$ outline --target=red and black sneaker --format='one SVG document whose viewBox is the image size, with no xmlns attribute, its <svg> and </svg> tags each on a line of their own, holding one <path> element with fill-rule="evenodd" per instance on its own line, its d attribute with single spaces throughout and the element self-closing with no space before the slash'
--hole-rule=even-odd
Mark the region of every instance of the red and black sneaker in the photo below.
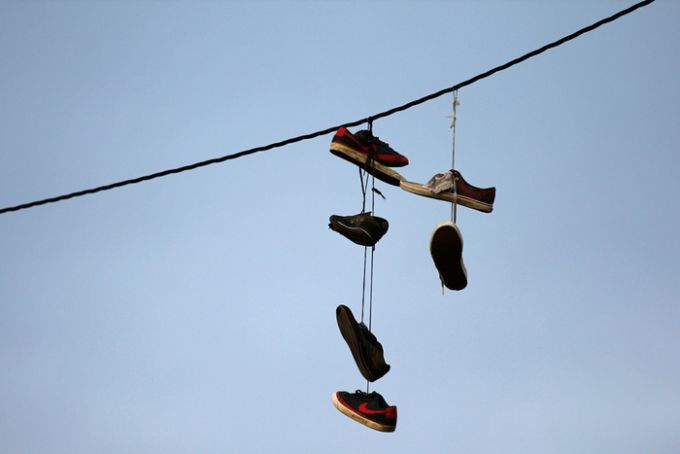
<svg viewBox="0 0 680 454">
<path fill-rule="evenodd" d="M 352 419 L 375 430 L 385 432 L 392 432 L 396 430 L 397 414 L 397 407 L 388 405 L 383 397 L 376 392 L 366 393 L 358 390 L 354 393 L 350 393 L 343 391 L 338 391 L 332 395 L 332 401 L 335 407 L 341 412 Z"/>
<path fill-rule="evenodd" d="M 368 130 L 362 130 L 353 135 L 346 127 L 340 127 L 331 141 L 330 152 L 339 157 L 357 165 L 384 182 L 398 186 L 400 181 L 406 180 L 400 174 L 390 168 L 408 165 L 408 159 L 395 151 L 387 144 L 381 141 Z"/>
</svg>

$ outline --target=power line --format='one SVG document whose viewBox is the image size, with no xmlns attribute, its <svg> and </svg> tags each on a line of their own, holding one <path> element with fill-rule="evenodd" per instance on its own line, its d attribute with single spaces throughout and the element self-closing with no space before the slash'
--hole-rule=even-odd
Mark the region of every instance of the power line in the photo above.
<svg viewBox="0 0 680 454">
<path fill-rule="evenodd" d="M 311 139 L 334 132 L 342 126 L 349 127 L 357 126 L 364 123 L 389 116 L 408 109 L 470 85 L 552 49 L 620 18 L 654 2 L 654 0 L 644 0 L 612 15 L 602 19 L 575 32 L 537 49 L 457 84 L 430 94 L 402 105 L 371 116 L 277 142 L 240 151 L 235 153 L 145 175 L 92 188 L 34 201 L 0 209 L 0 214 L 17 211 L 34 207 L 58 202 L 74 198 L 109 190 L 195 169 L 235 159 L 252 154 L 286 146 L 295 143 Z"/>
</svg>

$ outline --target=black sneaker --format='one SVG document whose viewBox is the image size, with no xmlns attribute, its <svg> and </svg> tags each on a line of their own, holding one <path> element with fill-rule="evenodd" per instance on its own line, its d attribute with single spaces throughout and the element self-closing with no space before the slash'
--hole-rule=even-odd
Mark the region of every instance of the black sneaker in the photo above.
<svg viewBox="0 0 680 454">
<path fill-rule="evenodd" d="M 397 407 L 388 405 L 383 397 L 376 392 L 366 393 L 358 390 L 354 393 L 350 393 L 343 391 L 338 391 L 332 395 L 332 401 L 335 407 L 341 412 L 352 419 L 373 429 L 384 432 L 392 432 L 396 430 L 397 414 Z"/>
<path fill-rule="evenodd" d="M 384 376 L 390 369 L 390 365 L 386 364 L 382 345 L 363 323 L 357 323 L 351 311 L 347 306 L 339 305 L 336 310 L 336 319 L 341 333 L 348 345 L 354 359 L 361 373 L 368 381 L 372 382 Z"/>
<path fill-rule="evenodd" d="M 329 227 L 333 230 L 341 234 L 353 242 L 363 246 L 374 246 L 382 237 L 387 232 L 389 225 L 386 219 L 374 216 L 369 213 L 361 213 L 356 215 L 348 216 L 331 215 L 329 221 Z"/>
<path fill-rule="evenodd" d="M 440 223 L 436 226 L 432 233 L 430 244 L 431 254 L 435 265 L 439 273 L 440 279 L 443 285 L 452 290 L 461 290 L 467 286 L 467 274 L 462 257 L 463 241 L 459 230 L 456 225 L 449 221 Z"/>
</svg>

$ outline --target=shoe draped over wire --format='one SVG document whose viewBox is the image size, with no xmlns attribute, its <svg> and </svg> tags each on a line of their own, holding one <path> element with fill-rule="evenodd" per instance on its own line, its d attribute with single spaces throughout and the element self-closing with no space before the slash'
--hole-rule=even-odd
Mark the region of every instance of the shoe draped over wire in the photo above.
<svg viewBox="0 0 680 454">
<path fill-rule="evenodd" d="M 367 130 L 362 130 L 353 135 L 346 127 L 340 127 L 335 134 L 331 142 L 330 149 L 331 153 L 360 167 L 380 180 L 389 184 L 398 186 L 400 181 L 406 180 L 397 172 L 390 167 L 402 167 L 409 163 L 408 159 L 394 150 L 386 143 L 380 140 Z"/>
</svg>

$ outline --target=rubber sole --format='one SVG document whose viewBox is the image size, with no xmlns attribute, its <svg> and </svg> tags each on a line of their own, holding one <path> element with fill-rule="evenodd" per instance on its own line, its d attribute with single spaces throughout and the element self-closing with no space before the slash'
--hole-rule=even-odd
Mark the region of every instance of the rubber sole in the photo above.
<svg viewBox="0 0 680 454">
<path fill-rule="evenodd" d="M 463 243 L 462 237 L 456 225 L 449 221 L 445 221 L 436 225 L 432 233 L 430 244 L 430 250 L 435 266 L 438 270 L 441 281 L 444 286 L 452 290 L 463 290 L 467 285 L 467 273 L 462 259 Z"/>
</svg>

